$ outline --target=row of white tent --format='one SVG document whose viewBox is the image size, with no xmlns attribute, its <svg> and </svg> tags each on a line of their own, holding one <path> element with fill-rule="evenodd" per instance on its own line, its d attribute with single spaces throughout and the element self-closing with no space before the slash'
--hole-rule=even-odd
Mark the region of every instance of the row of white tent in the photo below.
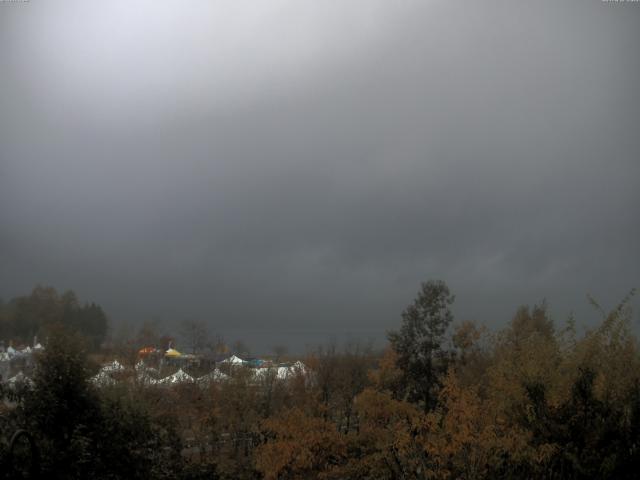
<svg viewBox="0 0 640 480">
<path fill-rule="evenodd" d="M 149 385 L 173 385 L 185 383 L 195 383 L 206 386 L 214 382 L 229 380 L 229 376 L 217 368 L 201 377 L 195 378 L 181 369 L 171 375 L 156 380 L 157 370 L 145 366 L 142 361 L 135 365 L 136 376 L 141 383 Z M 290 366 L 270 367 L 252 369 L 253 379 L 258 380 L 267 379 L 270 374 L 280 380 L 285 380 L 296 375 L 306 375 L 307 367 L 299 361 Z M 115 385 L 116 381 L 111 374 L 123 372 L 127 369 L 119 362 L 115 360 L 103 366 L 100 370 L 91 380 L 94 384 L 101 386 Z M 33 385 L 33 381 L 21 371 L 6 381 L 7 385 L 12 388 L 20 384 Z"/>
<path fill-rule="evenodd" d="M 5 351 L 0 352 L 0 361 L 9 361 L 15 358 L 27 357 L 35 353 L 43 350 L 44 348 L 39 342 L 33 347 L 28 346 L 22 349 L 16 349 L 11 346 L 7 347 Z"/>
<path fill-rule="evenodd" d="M 212 371 L 200 377 L 195 378 L 187 373 L 181 368 L 173 374 L 160 379 L 156 378 L 158 372 L 156 369 L 148 367 L 140 360 L 135 366 L 136 377 L 140 383 L 147 385 L 163 385 L 167 386 L 185 383 L 195 383 L 206 386 L 214 382 L 224 381 L 230 379 L 228 375 L 216 368 Z M 296 375 L 305 375 L 307 372 L 307 367 L 299 361 L 290 366 L 270 367 L 252 369 L 253 377 L 256 380 L 266 379 L 270 374 L 275 376 L 278 380 L 285 380 Z M 97 374 L 91 379 L 94 384 L 101 386 L 115 385 L 116 381 L 111 374 L 123 372 L 127 369 L 119 362 L 115 360 L 103 366 Z M 239 358 L 234 356 L 227 362 L 223 361 L 222 363 L 236 365 L 240 365 L 244 363 L 241 359 L 239 363 L 232 358 Z"/>
<path fill-rule="evenodd" d="M 259 379 L 268 377 L 269 374 L 274 374 L 277 379 L 285 380 L 296 375 L 307 375 L 307 367 L 302 362 L 298 361 L 291 366 L 269 367 L 255 369 L 253 372 L 255 378 Z"/>
<path fill-rule="evenodd" d="M 147 370 L 143 371 L 138 371 L 136 377 L 139 383 L 146 385 L 163 385 L 167 386 L 186 383 L 197 383 L 201 385 L 207 385 L 215 381 L 223 381 L 230 377 L 217 369 L 201 377 L 195 378 L 187 373 L 182 368 L 170 375 L 160 379 L 155 378 L 152 373 L 156 369 L 149 369 L 151 372 Z M 99 386 L 111 386 L 117 384 L 116 380 L 111 374 L 112 372 L 102 370 L 91 379 L 93 383 Z"/>
</svg>

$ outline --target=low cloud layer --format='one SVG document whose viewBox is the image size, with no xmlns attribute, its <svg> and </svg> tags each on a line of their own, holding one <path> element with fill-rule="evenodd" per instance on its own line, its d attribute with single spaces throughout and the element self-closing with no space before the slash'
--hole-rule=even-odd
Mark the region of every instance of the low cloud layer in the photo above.
<svg viewBox="0 0 640 480">
<path fill-rule="evenodd" d="M 640 5 L 593 2 L 322 2 L 281 0 L 270 2 L 68 2 L 0 5 L 0 206 L 0 295 L 5 299 L 43 283 L 76 290 L 81 297 L 102 304 L 114 320 L 138 322 L 156 316 L 169 324 L 188 318 L 207 320 L 213 330 L 244 339 L 260 351 L 277 342 L 298 345 L 345 337 L 381 340 L 418 289 L 420 280 L 445 278 L 457 296 L 456 315 L 502 326 L 518 305 L 547 299 L 558 320 L 575 310 L 587 324 L 593 315 L 583 299 L 588 291 L 610 307 L 631 288 L 639 286 L 640 86 Z"/>
</svg>

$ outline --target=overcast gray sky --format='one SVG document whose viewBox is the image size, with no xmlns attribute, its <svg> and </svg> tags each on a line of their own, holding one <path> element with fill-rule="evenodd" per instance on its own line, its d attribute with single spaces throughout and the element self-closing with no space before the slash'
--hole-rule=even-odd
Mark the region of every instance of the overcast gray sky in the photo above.
<svg viewBox="0 0 640 480">
<path fill-rule="evenodd" d="M 594 320 L 584 296 L 590 292 L 609 307 L 640 283 L 640 3 L 608 3 L 597 0 L 553 1 L 230 0 L 226 1 L 32 1 L 25 3 L 0 2 L 0 295 L 5 299 L 30 291 L 37 282 L 76 291 L 82 299 L 99 302 L 116 323 L 159 317 L 168 325 L 186 318 L 205 320 L 229 339 L 242 338 L 259 352 L 278 342 L 295 347 L 332 338 L 384 338 L 384 332 L 399 325 L 400 313 L 416 294 L 420 281 L 441 277 L 457 295 L 455 316 L 502 327 L 520 304 L 547 300 L 557 321 L 575 310 L 581 323 Z"/>
</svg>

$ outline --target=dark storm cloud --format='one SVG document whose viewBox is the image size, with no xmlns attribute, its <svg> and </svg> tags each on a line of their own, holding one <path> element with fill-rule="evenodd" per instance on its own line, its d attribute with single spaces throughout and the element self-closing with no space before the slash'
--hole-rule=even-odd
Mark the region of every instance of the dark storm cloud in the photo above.
<svg viewBox="0 0 640 480">
<path fill-rule="evenodd" d="M 139 2 L 136 9 L 125 2 L 14 6 L 0 10 L 0 54 L 7 69 L 2 75 L 1 179 L 0 292 L 5 297 L 28 291 L 37 281 L 77 290 L 81 297 L 99 301 L 116 319 L 139 320 L 156 314 L 170 321 L 187 317 L 208 319 L 215 328 L 264 348 L 279 340 L 311 342 L 345 334 L 381 338 L 425 278 L 445 278 L 458 295 L 457 314 L 500 325 L 518 305 L 547 298 L 560 318 L 572 309 L 584 312 L 584 293 L 592 292 L 609 306 L 638 283 L 639 152 L 640 57 L 637 53 L 640 7 L 592 2 L 413 2 L 272 2 L 258 10 L 248 2 L 171 4 Z"/>
</svg>

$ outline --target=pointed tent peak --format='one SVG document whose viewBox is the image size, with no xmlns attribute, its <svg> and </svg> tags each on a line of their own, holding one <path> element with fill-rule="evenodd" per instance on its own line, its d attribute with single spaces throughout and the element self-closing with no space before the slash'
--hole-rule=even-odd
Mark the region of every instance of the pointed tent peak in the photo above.
<svg viewBox="0 0 640 480">
<path fill-rule="evenodd" d="M 148 369 L 144 367 L 136 370 L 136 378 L 138 383 L 144 385 L 155 385 L 159 381 L 150 374 L 152 369 Z"/>
<path fill-rule="evenodd" d="M 33 386 L 34 384 L 33 380 L 32 380 L 21 371 L 16 374 L 16 375 L 12 377 L 7 380 L 8 385 L 12 388 L 20 384 L 24 385 Z"/>
<path fill-rule="evenodd" d="M 166 377 L 158 381 L 157 383 L 162 384 L 173 384 L 186 382 L 190 382 L 195 381 L 193 377 L 185 372 L 181 369 L 173 374 Z"/>
<path fill-rule="evenodd" d="M 125 367 L 117 360 L 113 360 L 113 361 L 109 363 L 104 365 L 101 369 L 101 371 L 108 372 L 119 372 L 125 370 Z"/>
<path fill-rule="evenodd" d="M 176 378 L 191 380 L 193 380 L 193 377 L 185 372 L 181 367 L 180 369 L 172 375 Z"/>
<path fill-rule="evenodd" d="M 218 369 L 214 369 L 214 370 L 200 377 L 195 380 L 199 383 L 204 384 L 208 384 L 214 381 L 219 381 L 226 380 L 230 377 Z"/>
<path fill-rule="evenodd" d="M 15 384 L 15 383 L 24 381 L 27 378 L 25 374 L 21 371 L 20 370 L 17 374 L 7 380 L 8 384 Z"/>
<path fill-rule="evenodd" d="M 101 371 L 92 377 L 91 377 L 90 381 L 98 386 L 110 386 L 115 385 L 116 381 L 105 371 Z"/>
<path fill-rule="evenodd" d="M 9 382 L 14 381 L 18 381 L 24 378 L 25 376 L 23 372 L 21 371 L 19 371 L 19 372 L 8 380 Z"/>
<path fill-rule="evenodd" d="M 296 361 L 291 367 L 292 370 L 297 370 L 303 373 L 307 371 L 307 367 L 306 366 L 303 362 L 299 361 Z"/>
<path fill-rule="evenodd" d="M 257 380 L 265 378 L 267 378 L 269 374 L 273 371 L 273 369 L 269 367 L 260 367 L 262 368 L 257 368 L 253 370 L 253 377 Z"/>
<path fill-rule="evenodd" d="M 239 365 L 244 364 L 244 360 L 243 360 L 235 355 L 233 355 L 220 362 L 221 363 Z"/>
</svg>

